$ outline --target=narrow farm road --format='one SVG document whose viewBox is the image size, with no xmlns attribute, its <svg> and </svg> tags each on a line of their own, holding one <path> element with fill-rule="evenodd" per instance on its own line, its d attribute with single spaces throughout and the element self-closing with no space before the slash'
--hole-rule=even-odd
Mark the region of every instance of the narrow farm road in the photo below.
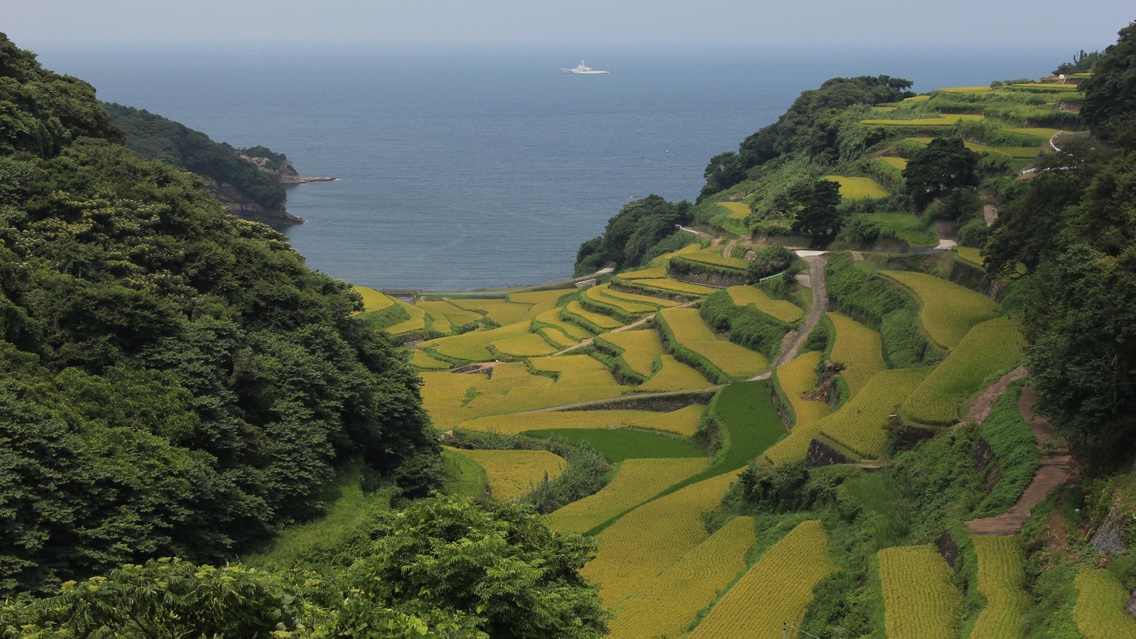
<svg viewBox="0 0 1136 639">
<path fill-rule="evenodd" d="M 1036 394 L 1033 388 L 1028 386 L 1022 389 L 1018 404 L 1022 415 L 1029 423 L 1042 456 L 1040 467 L 1033 480 L 1015 504 L 1005 513 L 1001 515 L 968 521 L 966 525 L 972 534 L 995 535 L 1014 535 L 1019 534 L 1033 507 L 1042 501 L 1052 489 L 1066 482 L 1078 472 L 1077 462 L 1070 454 L 1063 441 L 1057 436 L 1048 420 L 1034 413 Z"/>
<path fill-rule="evenodd" d="M 802 255 L 803 259 L 809 264 L 813 298 L 813 304 L 805 320 L 796 335 L 771 365 L 770 370 L 752 378 L 751 381 L 766 380 L 771 377 L 772 371 L 784 363 L 795 358 L 804 342 L 828 309 L 827 289 L 824 274 L 824 267 L 827 261 L 820 255 Z"/>
</svg>

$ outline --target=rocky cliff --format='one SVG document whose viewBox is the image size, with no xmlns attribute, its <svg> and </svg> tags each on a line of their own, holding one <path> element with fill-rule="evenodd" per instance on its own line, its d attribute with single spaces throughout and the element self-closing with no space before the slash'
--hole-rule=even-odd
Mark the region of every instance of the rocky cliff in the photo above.
<svg viewBox="0 0 1136 639">
<path fill-rule="evenodd" d="M 243 219 L 260 222 L 273 227 L 293 226 L 304 223 L 303 218 L 288 213 L 286 209 L 286 197 L 279 207 L 267 208 L 256 202 L 235 185 L 202 175 L 207 188 L 226 208 L 229 212 Z M 282 156 L 269 157 L 238 152 L 237 156 L 242 160 L 271 176 L 280 184 L 285 186 L 320 181 L 333 181 L 334 177 L 304 177 L 299 174 L 290 161 Z"/>
</svg>

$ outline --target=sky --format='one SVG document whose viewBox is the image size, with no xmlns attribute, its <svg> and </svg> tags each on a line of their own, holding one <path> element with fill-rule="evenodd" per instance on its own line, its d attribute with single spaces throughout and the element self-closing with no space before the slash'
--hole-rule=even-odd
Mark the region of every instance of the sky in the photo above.
<svg viewBox="0 0 1136 639">
<path fill-rule="evenodd" d="M 1062 45 L 1094 51 L 1115 42 L 1117 31 L 1136 19 L 1136 0 L 589 0 L 553 3 L 543 0 L 192 0 L 0 0 L 0 27 L 19 47 L 29 49 L 75 45 L 193 44 L 276 45 L 281 44 L 420 45 L 431 46 L 506 45 L 689 46 L 708 45 L 828 45 L 1019 46 Z"/>
</svg>

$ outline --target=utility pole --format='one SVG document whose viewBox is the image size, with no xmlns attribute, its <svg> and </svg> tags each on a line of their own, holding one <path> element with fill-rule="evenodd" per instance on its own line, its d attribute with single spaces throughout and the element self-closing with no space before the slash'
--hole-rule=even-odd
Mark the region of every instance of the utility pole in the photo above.
<svg viewBox="0 0 1136 639">
<path fill-rule="evenodd" d="M 783 635 L 782 639 L 787 639 L 787 628 L 788 624 L 787 621 L 783 621 Z"/>
</svg>

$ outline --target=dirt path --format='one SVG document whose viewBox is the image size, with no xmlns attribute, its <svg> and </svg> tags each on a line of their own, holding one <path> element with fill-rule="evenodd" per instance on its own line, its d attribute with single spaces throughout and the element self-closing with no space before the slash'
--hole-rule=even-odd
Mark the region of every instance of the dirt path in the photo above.
<svg viewBox="0 0 1136 639">
<path fill-rule="evenodd" d="M 752 378 L 751 381 L 765 380 L 770 378 L 773 370 L 782 364 L 795 358 L 802 345 L 828 308 L 827 289 L 824 274 L 825 259 L 817 254 L 803 257 L 809 265 L 813 296 L 813 304 L 804 322 L 796 335 L 776 359 L 768 371 Z"/>
<path fill-rule="evenodd" d="M 981 423 L 985 421 L 995 404 L 1010 384 L 1025 377 L 1029 373 L 1025 367 L 1021 366 L 1007 373 L 984 391 L 975 401 L 968 412 L 966 418 L 957 425 L 960 426 L 965 423 Z"/>
<path fill-rule="evenodd" d="M 1012 535 L 1019 534 L 1033 507 L 1042 501 L 1052 489 L 1066 482 L 1078 472 L 1077 463 L 1066 448 L 1063 441 L 1057 436 L 1048 420 L 1034 413 L 1036 394 L 1032 387 L 1024 387 L 1018 402 L 1020 412 L 1028 422 L 1042 456 L 1040 467 L 1033 480 L 1018 500 L 1006 513 L 996 516 L 968 521 L 966 525 L 972 534 L 997 535 Z"/>
<path fill-rule="evenodd" d="M 734 247 L 737 245 L 738 241 L 737 239 L 733 239 L 726 245 L 721 253 L 722 257 L 727 258 L 731 257 L 732 252 Z"/>
</svg>

